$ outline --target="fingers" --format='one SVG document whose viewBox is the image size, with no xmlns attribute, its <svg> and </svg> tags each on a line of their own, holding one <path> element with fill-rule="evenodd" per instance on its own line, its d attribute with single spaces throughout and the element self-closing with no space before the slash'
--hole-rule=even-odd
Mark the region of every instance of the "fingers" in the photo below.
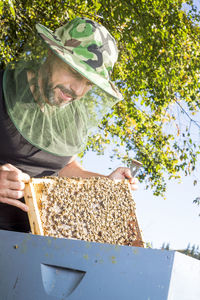
<svg viewBox="0 0 200 300">
<path fill-rule="evenodd" d="M 121 168 L 122 170 L 122 174 L 123 172 L 124 177 L 131 180 L 133 178 L 131 174 L 131 172 L 129 168 Z"/>
<path fill-rule="evenodd" d="M 28 212 L 29 209 L 27 205 L 26 205 L 20 201 L 19 200 L 15 200 L 8 198 L 1 198 L 0 196 L 0 202 L 3 203 L 17 207 L 21 209 L 26 212 Z"/>
<path fill-rule="evenodd" d="M 138 190 L 138 183 L 139 183 L 138 179 L 134 177 L 135 178 L 131 177 L 133 178 L 129 179 L 129 183 L 130 183 L 131 190 L 135 191 Z"/>
<path fill-rule="evenodd" d="M 10 164 L 5 164 L 0 166 L 0 170 L 4 170 L 7 171 L 5 170 L 12 171 L 12 170 L 18 172 L 23 172 L 14 166 Z"/>
<path fill-rule="evenodd" d="M 27 174 L 22 172 L 20 173 L 15 173 L 15 171 L 12 171 L 9 173 L 13 173 L 9 175 L 11 176 L 10 180 L 19 181 L 26 183 L 28 183 L 30 179 L 30 176 Z"/>
<path fill-rule="evenodd" d="M 131 177 L 129 180 L 130 184 L 135 184 L 136 186 L 139 182 L 139 180 L 135 177 Z"/>
<path fill-rule="evenodd" d="M 12 165 L 10 164 L 7 164 L 0 166 L 0 180 L 15 181 L 21 182 L 20 181 L 27 183 L 28 181 L 29 183 L 30 177 L 28 174 L 24 173 L 23 172 Z"/>
<path fill-rule="evenodd" d="M 10 179 L 7 183 L 8 188 L 12 190 L 23 191 L 25 187 L 25 183 L 22 181 L 10 181 Z"/>
<path fill-rule="evenodd" d="M 21 199 L 24 195 L 24 191 L 22 190 L 23 191 L 15 190 L 8 189 L 4 189 L 0 191 L 0 196 L 3 200 L 4 198 L 13 199 Z"/>
<path fill-rule="evenodd" d="M 129 168 L 124 167 L 120 167 L 118 168 L 109 175 L 110 178 L 115 179 L 130 179 L 132 178 L 131 173 Z"/>
<path fill-rule="evenodd" d="M 0 180 L 4 182 L 6 181 L 11 182 L 22 182 L 26 183 L 29 182 L 30 178 L 29 175 L 26 174 L 22 172 L 20 173 L 15 172 L 17 171 L 4 171 L 0 170 Z"/>
<path fill-rule="evenodd" d="M 30 180 L 30 176 L 10 164 L 6 164 L 1 166 L 0 167 L 0 202 L 15 206 L 25 211 L 28 211 L 28 205 L 27 207 L 26 205 L 17 199 L 23 198 L 24 194 L 25 183 L 29 181 Z"/>
<path fill-rule="evenodd" d="M 138 188 L 138 179 L 134 177 L 132 177 L 130 169 L 125 167 L 120 167 L 118 168 L 109 175 L 108 177 L 112 179 L 128 179 L 130 184 L 131 190 L 137 190 Z"/>
</svg>

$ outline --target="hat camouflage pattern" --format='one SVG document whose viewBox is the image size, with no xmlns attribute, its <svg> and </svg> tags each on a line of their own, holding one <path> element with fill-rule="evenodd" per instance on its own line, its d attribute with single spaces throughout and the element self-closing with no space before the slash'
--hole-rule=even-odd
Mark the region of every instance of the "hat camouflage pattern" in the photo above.
<svg viewBox="0 0 200 300">
<path fill-rule="evenodd" d="M 122 96 L 114 84 L 110 81 L 110 74 L 116 61 L 118 56 L 118 52 L 115 40 L 110 34 L 105 27 L 90 19 L 83 17 L 78 17 L 59 28 L 54 32 L 40 24 L 36 24 L 36 29 L 41 37 L 54 53 L 66 63 L 68 64 L 83 76 L 106 92 L 110 95 L 120 100 L 122 99 Z"/>
</svg>

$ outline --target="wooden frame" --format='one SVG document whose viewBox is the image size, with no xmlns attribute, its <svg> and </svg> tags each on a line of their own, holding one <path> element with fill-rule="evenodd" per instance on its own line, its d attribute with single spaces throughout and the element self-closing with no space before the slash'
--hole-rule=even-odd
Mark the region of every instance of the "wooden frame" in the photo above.
<svg viewBox="0 0 200 300">
<path fill-rule="evenodd" d="M 28 216 L 30 224 L 32 234 L 40 235 L 44 235 L 44 232 L 40 216 L 41 204 L 42 194 L 42 190 L 44 186 L 44 183 L 52 183 L 53 185 L 54 181 L 52 177 L 52 179 L 46 178 L 32 178 L 30 182 L 25 185 L 25 190 L 24 194 L 25 202 L 29 207 Z M 134 221 L 131 221 L 131 225 L 134 229 L 136 235 L 136 239 L 132 244 L 132 246 L 140 247 L 144 247 L 144 243 L 135 212 L 136 211 L 133 211 Z M 121 180 L 115 180 L 116 182 Z M 130 186 L 129 184 L 129 188 L 130 190 Z"/>
<path fill-rule="evenodd" d="M 39 213 L 40 205 L 41 205 L 40 200 L 42 193 L 43 183 L 48 181 L 50 182 L 53 180 L 49 179 L 33 178 L 29 183 L 25 184 L 24 197 L 26 205 L 29 207 L 28 216 L 32 233 L 38 235 L 44 235 L 44 233 L 40 217 L 40 211 Z"/>
</svg>

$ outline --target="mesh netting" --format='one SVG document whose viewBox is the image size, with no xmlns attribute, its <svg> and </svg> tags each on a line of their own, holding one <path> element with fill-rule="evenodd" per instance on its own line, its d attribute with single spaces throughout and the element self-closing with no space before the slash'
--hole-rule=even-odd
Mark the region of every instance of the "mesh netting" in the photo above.
<svg viewBox="0 0 200 300">
<path fill-rule="evenodd" d="M 26 51 L 23 60 L 9 66 L 4 72 L 3 87 L 7 110 L 11 119 L 22 136 L 33 145 L 52 154 L 63 156 L 69 156 L 74 155 L 82 151 L 87 142 L 87 138 L 95 127 L 99 124 L 103 117 L 118 100 L 107 93 L 95 85 L 89 90 L 85 96 L 80 99 L 73 100 L 65 105 L 61 105 L 54 91 L 57 90 L 60 92 L 59 88 L 53 86 L 51 92 L 52 102 L 47 101 L 46 97 L 42 91 L 38 82 L 45 82 L 48 86 L 48 80 L 52 82 L 52 75 L 48 68 L 46 73 L 45 64 L 47 64 L 48 56 L 46 49 L 43 46 L 42 51 L 38 51 L 39 45 L 35 56 L 30 51 Z M 58 77 L 57 81 L 62 80 Z M 43 89 L 45 85 L 41 85 Z M 51 82 L 52 86 L 55 83 Z"/>
</svg>

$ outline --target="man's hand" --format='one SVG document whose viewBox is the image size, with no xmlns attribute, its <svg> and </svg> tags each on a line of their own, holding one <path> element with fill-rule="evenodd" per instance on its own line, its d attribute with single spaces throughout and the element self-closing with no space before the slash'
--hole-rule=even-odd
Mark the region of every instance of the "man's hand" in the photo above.
<svg viewBox="0 0 200 300">
<path fill-rule="evenodd" d="M 108 177 L 112 179 L 128 179 L 130 183 L 131 189 L 132 190 L 137 190 L 138 188 L 137 183 L 138 185 L 138 179 L 131 176 L 131 172 L 129 168 L 124 167 L 120 167 L 118 168 L 109 175 Z"/>
<path fill-rule="evenodd" d="M 25 185 L 30 179 L 29 175 L 23 172 L 12 165 L 10 164 L 7 164 L 0 166 L 0 202 L 3 203 L 15 206 L 21 209 L 26 212 L 28 211 L 28 206 L 18 200 L 24 196 L 24 191 Z"/>
</svg>

